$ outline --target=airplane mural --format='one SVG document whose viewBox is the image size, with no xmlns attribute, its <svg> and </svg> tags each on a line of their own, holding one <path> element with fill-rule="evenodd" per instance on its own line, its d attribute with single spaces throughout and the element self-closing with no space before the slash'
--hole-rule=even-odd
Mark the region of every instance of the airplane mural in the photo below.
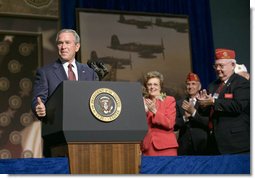
<svg viewBox="0 0 255 179">
<path fill-rule="evenodd" d="M 141 58 L 155 58 L 156 56 L 155 54 L 161 53 L 163 55 L 163 59 L 165 58 L 164 55 L 164 49 L 165 49 L 163 44 L 163 40 L 161 38 L 161 43 L 160 45 L 150 44 L 145 44 L 133 42 L 122 44 L 120 42 L 117 35 L 112 35 L 111 40 L 111 46 L 108 46 L 108 48 L 110 48 L 114 50 L 126 51 L 131 52 L 137 52 Z"/>
<path fill-rule="evenodd" d="M 188 23 L 184 23 L 173 21 L 165 21 L 165 22 L 161 20 L 163 19 L 159 18 L 156 18 L 155 25 L 161 27 L 172 28 L 176 30 L 177 32 L 184 33 L 188 33 Z"/>
<path fill-rule="evenodd" d="M 118 58 L 110 56 L 98 57 L 97 53 L 94 49 L 90 54 L 90 59 L 88 60 L 95 61 L 101 61 L 108 66 L 108 71 L 109 73 L 100 80 L 109 81 L 116 81 L 117 79 L 117 69 L 124 69 L 127 67 L 125 66 L 130 66 L 130 70 L 132 70 L 133 66 L 132 65 L 131 56 L 130 54 L 129 58 Z"/>
<path fill-rule="evenodd" d="M 130 53 L 129 58 L 118 58 L 111 56 L 98 57 L 97 54 L 97 52 L 93 50 L 92 52 L 91 50 L 91 53 L 90 60 L 97 61 L 97 60 L 101 60 L 106 64 L 108 64 L 118 69 L 124 69 L 126 65 L 127 66 L 130 66 L 130 70 L 131 69 L 133 68 L 132 64 L 131 55 Z"/>
<path fill-rule="evenodd" d="M 125 15 L 120 15 L 120 17 L 118 21 L 120 23 L 131 25 L 133 25 L 137 26 L 137 28 L 143 29 L 147 29 L 148 26 L 153 26 L 152 19 L 151 21 L 147 21 L 132 19 L 127 19 L 123 16 Z"/>
</svg>

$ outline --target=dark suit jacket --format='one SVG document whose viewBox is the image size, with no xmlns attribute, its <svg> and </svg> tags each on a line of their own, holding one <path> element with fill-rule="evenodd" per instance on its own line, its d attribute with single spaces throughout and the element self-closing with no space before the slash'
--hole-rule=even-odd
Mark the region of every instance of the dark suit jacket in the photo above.
<svg viewBox="0 0 255 179">
<path fill-rule="evenodd" d="M 213 118 L 213 123 L 215 136 L 219 151 L 222 154 L 226 154 L 237 153 L 251 150 L 250 149 L 250 82 L 246 79 L 237 74 L 233 74 L 229 79 L 219 94 L 218 99 L 215 99 Z M 217 89 L 219 85 L 220 81 L 216 80 L 208 86 L 209 93 L 213 94 Z"/>
<path fill-rule="evenodd" d="M 33 89 L 32 110 L 35 114 L 35 107 L 37 104 L 37 97 L 41 97 L 42 101 L 45 103 L 53 92 L 54 92 L 57 87 L 62 81 L 67 80 L 68 80 L 68 78 L 60 60 L 58 58 L 58 60 L 54 62 L 54 63 L 41 68 L 37 70 Z M 78 80 L 84 81 L 88 81 L 97 80 L 98 78 L 97 74 L 90 68 L 86 64 L 82 64 L 76 61 L 77 68 L 78 72 Z"/>
<path fill-rule="evenodd" d="M 198 103 L 196 103 L 195 107 L 197 111 L 194 117 L 189 117 L 189 122 L 185 123 L 183 119 L 184 111 L 181 106 L 183 101 L 185 100 L 189 100 L 187 97 L 186 99 L 182 99 L 177 101 L 176 108 L 176 119 L 175 130 L 179 130 L 178 145 L 179 143 L 178 154 L 179 155 L 204 155 L 206 151 L 207 139 L 207 135 L 208 117 L 204 117 L 199 114 Z"/>
</svg>

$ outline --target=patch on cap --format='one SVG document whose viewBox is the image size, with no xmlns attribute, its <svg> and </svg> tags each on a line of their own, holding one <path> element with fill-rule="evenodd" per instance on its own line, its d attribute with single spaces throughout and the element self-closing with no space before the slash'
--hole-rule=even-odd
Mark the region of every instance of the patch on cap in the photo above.
<svg viewBox="0 0 255 179">
<path fill-rule="evenodd" d="M 190 72 L 187 76 L 186 82 L 187 81 L 196 81 L 200 82 L 200 80 L 197 74 Z"/>
</svg>

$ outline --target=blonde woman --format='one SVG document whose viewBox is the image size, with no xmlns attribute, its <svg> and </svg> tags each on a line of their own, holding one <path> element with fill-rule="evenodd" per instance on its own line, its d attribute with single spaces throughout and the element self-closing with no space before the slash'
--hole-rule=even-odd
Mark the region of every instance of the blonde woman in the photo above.
<svg viewBox="0 0 255 179">
<path fill-rule="evenodd" d="M 161 91 L 163 86 L 163 75 L 156 71 L 151 71 L 146 74 L 145 79 L 144 85 L 145 89 L 144 100 L 146 114 L 148 127 L 148 131 L 143 141 L 141 146 L 142 154 L 146 156 L 177 156 L 177 149 L 178 145 L 174 131 L 174 128 L 176 116 L 176 103 L 175 98 L 171 96 L 167 96 Z"/>
</svg>

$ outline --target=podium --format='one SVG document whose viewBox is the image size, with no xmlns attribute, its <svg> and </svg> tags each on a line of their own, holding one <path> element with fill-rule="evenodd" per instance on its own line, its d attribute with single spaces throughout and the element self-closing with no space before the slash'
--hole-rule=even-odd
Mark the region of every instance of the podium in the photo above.
<svg viewBox="0 0 255 179">
<path fill-rule="evenodd" d="M 143 139 L 147 131 L 147 127 L 146 116 L 142 96 L 142 88 L 140 83 L 136 82 L 117 82 L 95 81 L 63 81 L 48 100 L 46 104 L 47 115 L 42 124 L 42 136 L 44 140 L 45 157 L 68 157 L 70 170 L 71 174 L 134 174 L 139 173 L 139 169 L 141 157 L 140 150 L 140 143 Z"/>
</svg>

